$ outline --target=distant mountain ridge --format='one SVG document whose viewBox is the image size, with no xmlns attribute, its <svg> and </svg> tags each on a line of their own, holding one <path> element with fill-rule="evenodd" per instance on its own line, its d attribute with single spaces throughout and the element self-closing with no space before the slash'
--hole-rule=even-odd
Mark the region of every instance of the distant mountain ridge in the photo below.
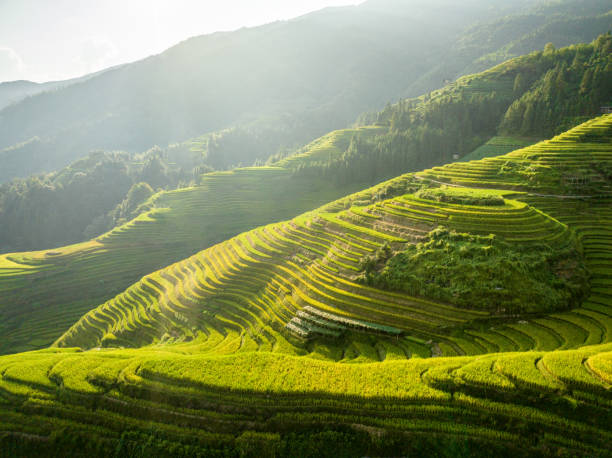
<svg viewBox="0 0 612 458">
<path fill-rule="evenodd" d="M 606 70 L 612 55 L 605 52 L 612 44 L 612 36 L 606 33 L 590 44 L 531 54 L 511 60 L 481 74 L 466 76 L 442 89 L 415 99 L 404 100 L 383 110 L 370 125 L 330 132 L 289 157 L 275 159 L 266 167 L 253 167 L 204 174 L 196 186 L 157 193 L 135 211 L 139 216 L 103 235 L 87 242 L 49 250 L 0 255 L 0 353 L 38 348 L 50 344 L 60 332 L 97 304 L 104 302 L 148 273 L 257 226 L 289 218 L 399 174 L 450 162 L 454 151 L 469 152 L 472 146 L 480 146 L 496 132 L 506 113 L 524 109 L 534 112 L 533 127 L 546 132 L 549 126 L 538 121 L 560 93 L 549 89 L 546 82 L 564 72 L 566 84 L 563 110 L 556 110 L 554 119 L 565 122 L 565 117 L 591 115 L 589 97 L 580 94 L 579 86 L 586 67 L 612 82 L 612 68 Z M 9 243 L 16 237 L 44 235 L 53 228 L 59 235 L 75 228 L 61 229 L 65 222 L 76 224 L 71 212 L 62 213 L 62 193 L 70 189 L 79 196 L 79 186 L 100 180 L 98 172 L 82 175 L 85 164 L 75 164 L 57 177 L 57 186 L 53 182 L 39 183 L 25 192 L 18 188 L 6 194 L 0 227 L 5 232 L 0 239 Z M 557 174 L 540 168 L 538 175 L 543 184 L 531 182 L 530 162 L 524 167 L 504 166 L 504 158 L 480 162 L 501 165 L 502 178 L 538 185 L 540 193 L 597 194 L 605 177 L 611 177 L 610 161 L 601 161 L 593 174 L 583 177 L 581 167 L 565 182 L 563 172 Z M 411 191 L 398 179 L 372 188 L 363 199 L 359 193 L 350 201 L 357 205 L 364 205 Z M 511 138 L 494 148 L 500 154 L 523 145 Z M 586 58 L 571 70 L 566 69 L 577 56 Z M 532 75 L 528 85 L 519 82 L 525 75 Z M 560 179 L 551 189 L 545 179 Z M 346 200 L 332 207 L 339 211 L 345 208 Z M 358 209 L 355 217 L 366 217 Z M 98 161 L 90 157 L 91 166 Z"/>
<path fill-rule="evenodd" d="M 97 75 L 121 66 L 119 65 L 110 68 L 104 69 L 100 71 L 78 77 L 65 80 L 54 81 L 39 83 L 27 80 L 23 80 L 0 82 L 0 110 L 12 104 L 18 103 L 28 97 L 36 95 L 45 92 L 64 88 L 72 84 L 85 81 Z"/>
<path fill-rule="evenodd" d="M 338 185 L 336 197 L 356 185 L 372 185 L 399 174 L 446 163 L 474 152 L 473 158 L 502 154 L 558 133 L 598 114 L 602 104 L 612 98 L 612 35 L 603 34 L 590 44 L 575 45 L 557 50 L 538 51 L 506 62 L 484 72 L 463 77 L 439 90 L 389 106 L 377 114 L 364 116 L 362 128 L 350 128 L 330 132 L 289 155 L 274 155 L 266 162 L 317 184 L 322 177 Z M 153 189 L 182 187 L 200 183 L 201 174 L 210 170 L 202 161 L 223 160 L 223 153 L 234 152 L 238 158 L 242 145 L 248 142 L 248 135 L 238 131 L 233 134 L 216 135 L 163 149 L 154 148 L 143 154 L 113 153 L 93 153 L 58 172 L 0 185 L 0 252 L 20 251 L 50 248 L 90 239 L 121 224 L 120 207 L 131 186 L 146 181 Z M 34 148 L 41 140 L 22 146 Z M 220 199 L 213 192 L 211 199 Z"/>
<path fill-rule="evenodd" d="M 265 135 L 267 155 L 303 144 L 333 129 L 345 127 L 364 111 L 380 110 L 385 103 L 432 90 L 466 72 L 477 59 L 498 51 L 501 46 L 520 39 L 543 24 L 554 23 L 561 11 L 569 18 L 588 15 L 579 38 L 590 42 L 600 31 L 591 25 L 595 17 L 606 12 L 606 5 L 596 1 L 531 2 L 516 0 L 492 7 L 488 1 L 480 0 L 458 3 L 445 0 L 412 3 L 372 0 L 356 7 L 326 9 L 293 20 L 278 22 L 259 27 L 191 38 L 160 54 L 107 72 L 58 90 L 35 95 L 0 111 L 0 181 L 43 171 L 55 170 L 95 149 L 143 151 L 156 144 L 163 145 L 240 125 L 255 137 Z M 483 41 L 473 30 L 465 39 L 463 31 L 470 26 L 490 30 L 504 15 L 516 18 L 495 43 Z M 250 152 L 246 141 L 243 165 L 267 158 L 264 151 Z M 533 22 L 531 11 L 542 5 L 539 21 Z M 525 47 L 537 50 L 539 40 L 527 40 Z M 27 148 L 17 146 L 37 137 L 41 144 L 29 143 Z M 509 56 L 501 53 L 498 62 Z"/>
</svg>

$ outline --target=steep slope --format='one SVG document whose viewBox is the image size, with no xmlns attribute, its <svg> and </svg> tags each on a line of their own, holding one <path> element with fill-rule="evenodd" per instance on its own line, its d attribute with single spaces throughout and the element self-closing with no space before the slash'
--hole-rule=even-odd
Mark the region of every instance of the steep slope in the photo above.
<svg viewBox="0 0 612 458">
<path fill-rule="evenodd" d="M 38 83 L 25 80 L 0 82 L 0 111 L 11 104 L 15 104 L 26 98 L 40 93 L 59 89 L 74 84 L 84 81 L 111 69 L 106 69 L 101 71 L 79 77 L 66 80 Z"/>
<path fill-rule="evenodd" d="M 466 66 L 499 48 L 497 41 L 469 40 L 460 50 L 453 47 L 468 26 L 513 14 L 519 25 L 506 29 L 505 42 L 517 40 L 553 18 L 557 9 L 570 18 L 585 13 L 565 8 L 569 4 L 583 4 L 576 0 L 557 2 L 539 16 L 542 20 L 533 25 L 530 13 L 534 7 L 532 2 L 514 0 L 492 8 L 485 0 L 458 3 L 441 0 L 404 3 L 374 0 L 355 7 L 325 10 L 290 21 L 271 24 L 256 28 L 192 38 L 158 55 L 111 71 L 55 92 L 37 95 L 0 112 L 0 181 L 37 172 L 56 170 L 93 149 L 143 151 L 156 144 L 163 146 L 192 137 L 240 126 L 248 133 L 241 162 L 247 166 L 277 151 L 305 143 L 333 129 L 345 127 L 364 111 L 378 110 L 387 102 L 429 91 L 467 72 Z M 602 31 L 587 20 L 581 24 L 578 39 L 591 40 Z M 527 52 L 543 46 L 538 40 L 527 40 L 522 50 Z M 248 149 L 262 136 L 267 138 L 265 151 Z M 587 10 L 590 15 L 605 12 L 599 4 Z M 42 140 L 26 148 L 16 147 L 33 138 Z M 506 53 L 488 64 L 500 62 L 512 54 Z M 440 62 L 453 64 L 439 71 Z M 557 46 L 568 43 L 565 37 Z"/>
<path fill-rule="evenodd" d="M 555 290 L 543 290 L 542 296 L 523 297 L 511 288 L 518 282 L 524 289 L 535 272 L 526 270 L 523 277 L 511 277 L 506 284 L 496 272 L 493 284 L 486 284 L 483 297 L 470 297 L 464 305 L 460 292 L 445 299 L 447 303 L 432 302 L 423 288 L 418 298 L 374 288 L 358 283 L 369 259 L 376 263 L 385 262 L 395 253 L 406 251 L 406 246 L 438 237 L 432 230 L 439 226 L 461 233 L 477 235 L 492 234 L 511 245 L 503 246 L 501 270 L 508 271 L 512 243 L 536 252 L 549 245 L 544 264 L 560 263 L 564 272 L 552 281 L 560 288 L 570 288 L 560 280 L 572 280 L 582 249 L 571 228 L 538 209 L 514 199 L 539 203 L 538 197 L 555 192 L 561 200 L 574 197 L 575 189 L 566 187 L 565 173 L 591 167 L 594 157 L 600 169 L 612 166 L 612 116 L 608 115 L 588 122 L 555 138 L 494 159 L 447 165 L 439 170 L 454 169 L 469 176 L 471 187 L 492 186 L 530 192 L 496 191 L 453 193 L 443 188 L 436 193 L 405 194 L 427 185 L 436 169 L 398 178 L 291 220 L 255 229 L 148 276 L 118 296 L 87 314 L 58 340 L 57 346 L 93 348 L 99 346 L 139 346 L 161 342 L 194 340 L 200 346 L 207 336 L 237 332 L 243 346 L 246 338 L 256 348 L 274 349 L 282 338 L 283 328 L 299 338 L 338 337 L 353 329 L 420 342 L 429 341 L 432 350 L 454 355 L 516 349 L 515 340 L 504 335 L 525 320 L 521 316 L 554 312 L 553 306 L 544 303 Z M 524 324 L 521 332 L 538 337 L 531 340 L 531 348 L 574 348 L 590 338 L 606 341 L 597 329 L 607 327 L 605 315 L 593 329 L 561 324 L 563 313 Z M 606 205 L 612 194 L 610 176 L 593 171 L 590 184 L 581 186 L 582 196 L 598 199 L 588 210 L 606 221 L 611 213 Z M 530 174 L 495 172 L 473 177 L 493 162 L 512 172 L 523 165 Z M 498 324 L 494 332 L 479 332 L 474 320 Z M 605 274 L 599 282 L 594 281 L 594 295 L 607 294 Z M 586 289 L 575 298 L 554 306 L 563 310 L 577 305 Z M 432 269 L 414 280 L 419 284 L 431 282 Z M 380 195 L 390 188 L 393 198 L 381 200 Z M 509 323 L 496 323 L 494 318 L 510 318 Z M 493 256 L 492 241 L 488 243 L 488 257 Z M 494 174 L 498 181 L 492 182 L 484 179 Z M 544 283 L 527 287 L 545 288 Z M 451 277 L 450 282 L 467 280 Z M 590 242 L 589 233 L 580 234 Z M 443 179 L 440 171 L 434 177 Z"/>
<path fill-rule="evenodd" d="M 599 113 L 602 104 L 612 97 L 612 37 L 606 33 L 590 44 L 535 53 L 508 61 L 485 72 L 463 78 L 439 90 L 416 99 L 403 100 L 377 114 L 362 116 L 367 128 L 334 131 L 295 151 L 288 158 L 279 153 L 268 160 L 271 165 L 290 169 L 297 175 L 318 178 L 321 173 L 345 186 L 374 184 L 402 173 L 448 162 L 474 150 L 474 159 L 493 154 L 502 154 L 562 131 Z M 108 218 L 108 211 L 123 200 L 132 180 L 148 182 L 152 187 L 175 187 L 180 181 L 187 182 L 211 165 L 218 167 L 239 162 L 243 151 L 261 147 L 270 152 L 266 134 L 258 136 L 260 145 L 241 129 L 229 129 L 214 135 L 208 135 L 162 149 L 154 148 L 142 154 L 116 153 L 94 153 L 58 172 L 25 180 L 15 180 L 0 187 L 0 250 L 36 250 L 82 241 L 112 228 L 115 218 Z M 18 149 L 33 151 L 43 140 L 37 139 L 23 145 Z M 112 189 L 104 189 L 104 182 L 113 180 Z M 355 189 L 346 187 L 345 194 Z"/>
<path fill-rule="evenodd" d="M 572 170 L 612 164 L 612 115 L 599 117 L 552 139 L 497 158 L 455 164 L 404 176 L 352 195 L 287 222 L 266 225 L 219 244 L 149 276 L 82 318 L 56 345 L 108 346 L 149 345 L 138 349 L 92 349 L 59 348 L 0 357 L 1 448 L 11 454 L 171 456 L 356 456 L 420 455 L 519 456 L 608 456 L 611 438 L 612 337 L 611 252 L 611 177 L 592 171 L 589 183 L 568 184 L 564 177 Z M 492 232 L 508 243 L 535 248 L 534 242 L 557 248 L 579 242 L 592 275 L 590 298 L 580 308 L 547 314 L 502 316 L 495 310 L 480 311 L 368 287 L 353 280 L 363 268 L 357 261 L 386 243 L 392 251 L 431 236 L 428 230 L 436 224 L 474 235 Z M 480 355 L 420 359 L 432 353 Z M 532 162 L 531 174 L 514 173 Z M 436 183 L 453 179 L 455 187 L 442 187 Z"/>
<path fill-rule="evenodd" d="M 470 153 L 495 136 L 518 137 L 519 144 L 528 140 L 528 144 L 539 138 L 549 138 L 601 113 L 599 108 L 612 98 L 612 35 L 600 35 L 592 44 L 571 46 L 557 50 L 551 48 L 507 61 L 484 72 L 463 77 L 445 87 L 415 99 L 406 99 L 387 107 L 379 113 L 364 117 L 364 122 L 388 128 L 385 135 L 364 137 L 354 136 L 347 149 L 338 149 L 336 153 L 317 157 L 303 173 L 316 176 L 315 169 L 344 183 L 357 179 L 377 181 L 395 176 L 399 173 L 429 167 L 431 163 L 445 164 Z M 295 168 L 300 168 L 300 161 L 296 161 Z M 286 165 L 292 166 L 290 157 Z"/>
<path fill-rule="evenodd" d="M 25 266 L 22 270 L 16 270 L 13 261 L 0 270 L 0 314 L 2 318 L 0 353 L 40 348 L 49 345 L 81 316 L 99 304 L 108 300 L 148 273 L 256 226 L 286 219 L 399 173 L 448 162 L 457 151 L 468 151 L 494 134 L 512 102 L 531 92 L 528 84 L 515 92 L 513 87 L 519 75 L 528 75 L 536 89 L 550 71 L 583 54 L 593 69 L 604 73 L 611 57 L 603 52 L 612 41 L 612 37 L 605 35 L 592 44 L 546 53 L 537 53 L 510 61 L 486 72 L 465 78 L 427 96 L 402 102 L 386 109 L 376 117 L 376 124 L 333 132 L 318 139 L 293 155 L 272 161 L 273 168 L 251 168 L 231 173 L 205 175 L 202 186 L 157 195 L 151 203 L 152 213 L 141 215 L 137 222 L 115 230 L 112 236 L 70 247 L 33 253 L 20 253 L 3 256 L 2 260 L 13 260 Z M 575 116 L 585 114 L 579 102 L 568 114 Z M 569 86 L 566 95 L 579 98 L 578 88 Z M 536 91 L 529 101 L 541 101 L 542 91 Z M 35 309 L 42 320 L 26 319 Z"/>
<path fill-rule="evenodd" d="M 597 35 L 609 32 L 612 19 L 610 5 L 607 1 L 591 0 L 579 2 L 548 2 L 537 5 L 524 16 L 508 16 L 490 23 L 483 27 L 475 27 L 466 33 L 460 42 L 456 46 L 458 50 L 471 48 L 479 41 L 494 42 L 498 47 L 493 52 L 479 58 L 466 69 L 463 73 L 472 73 L 481 71 L 505 60 L 528 53 L 535 49 L 543 49 L 547 43 L 553 43 L 556 47 L 568 46 L 572 44 L 590 42 L 593 32 Z M 520 28 L 524 30 L 525 34 L 515 39 L 515 28 Z"/>
<path fill-rule="evenodd" d="M 136 281 L 144 274 L 192 254 L 200 249 L 257 226 L 311 209 L 345 193 L 347 189 L 322 180 L 295 179 L 286 169 L 262 167 L 205 175 L 200 186 L 156 194 L 151 198 L 148 211 L 131 221 L 94 240 L 57 249 L 4 255 L 0 257 L 0 280 L 1 286 L 0 313 L 1 353 L 47 346 L 61 334 L 62 329 L 74 322 L 79 316 Z"/>
</svg>

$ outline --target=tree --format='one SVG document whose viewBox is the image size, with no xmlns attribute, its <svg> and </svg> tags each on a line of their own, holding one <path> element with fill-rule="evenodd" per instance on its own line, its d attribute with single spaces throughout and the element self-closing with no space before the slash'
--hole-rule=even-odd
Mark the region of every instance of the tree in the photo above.
<svg viewBox="0 0 612 458">
<path fill-rule="evenodd" d="M 148 159 L 143 169 L 140 177 L 141 181 L 148 183 L 154 188 L 158 188 L 163 187 L 167 180 L 167 168 L 158 155 L 154 155 Z"/>
<path fill-rule="evenodd" d="M 544 48 L 544 55 L 548 56 L 553 54 L 555 50 L 554 44 L 551 42 L 550 42 L 546 44 Z"/>
<path fill-rule="evenodd" d="M 584 95 L 590 91 L 592 87 L 593 77 L 594 72 L 592 68 L 588 68 L 585 72 L 581 81 L 580 86 L 580 95 Z"/>
</svg>

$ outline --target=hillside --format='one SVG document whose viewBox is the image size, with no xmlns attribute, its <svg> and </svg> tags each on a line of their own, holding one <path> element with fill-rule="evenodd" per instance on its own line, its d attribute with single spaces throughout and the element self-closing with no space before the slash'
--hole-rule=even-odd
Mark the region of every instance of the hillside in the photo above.
<svg viewBox="0 0 612 458">
<path fill-rule="evenodd" d="M 12 352 L 48 346 L 64 329 L 97 304 L 106 300 L 136 281 L 145 274 L 161 267 L 251 228 L 306 211 L 345 194 L 347 189 L 322 180 L 295 179 L 287 169 L 259 167 L 204 175 L 199 186 L 154 194 L 147 205 L 149 209 L 136 218 L 93 240 L 56 249 L 4 255 L 0 256 L 0 332 L 1 336 L 0 352 Z"/>
<path fill-rule="evenodd" d="M 572 40 L 589 41 L 607 30 L 599 16 L 607 12 L 605 2 L 567 0 L 555 3 L 514 0 L 492 8 L 486 0 L 473 0 L 459 4 L 445 0 L 409 2 L 372 0 L 356 7 L 326 9 L 297 19 L 252 28 L 191 38 L 160 54 L 104 73 L 56 91 L 38 94 L 0 111 L 0 181 L 58 169 L 93 150 L 123 150 L 137 152 L 207 134 L 226 135 L 239 127 L 243 133 L 241 155 L 228 164 L 224 159 L 215 165 L 228 168 L 239 164 L 250 165 L 279 151 L 290 150 L 332 130 L 346 127 L 363 112 L 381 109 L 387 102 L 424 93 L 475 69 L 469 66 L 479 59 L 497 51 L 501 44 L 522 39 L 521 53 L 542 48 L 542 36 L 558 46 L 568 44 L 568 34 L 530 35 L 548 24 L 555 24 L 561 14 L 567 19 L 582 19 Z M 511 15 L 514 21 L 497 40 L 490 41 L 478 39 L 478 30 L 490 30 L 504 15 Z M 506 52 L 480 66 L 479 71 L 516 54 Z M 536 10 L 540 4 L 549 4 L 543 13 Z M 222 150 L 221 156 L 231 156 L 231 151 Z"/>
<path fill-rule="evenodd" d="M 151 272 L 247 230 L 276 221 L 283 220 L 400 173 L 451 161 L 457 151 L 469 152 L 495 134 L 513 101 L 526 99 L 534 103 L 546 102 L 545 92 L 531 92 L 531 87 L 538 88 L 550 72 L 581 55 L 587 63 L 576 68 L 575 75 L 580 75 L 590 68 L 604 73 L 612 56 L 603 52 L 612 40 L 607 34 L 591 44 L 567 48 L 547 53 L 539 52 L 509 61 L 483 73 L 466 77 L 434 93 L 388 107 L 376 116 L 374 125 L 332 132 L 316 140 L 289 157 L 272 159 L 271 167 L 240 169 L 234 173 L 204 174 L 202 185 L 156 195 L 138 219 L 92 241 L 73 246 L 30 253 L 17 253 L 0 257 L 9 267 L 0 270 L 0 323 L 0 354 L 47 347 L 81 316 Z M 560 114 L 560 119 L 588 114 L 592 107 L 578 103 Z M 514 91 L 514 83 L 523 75 L 530 75 L 532 86 L 519 84 L 520 90 Z M 568 86 L 567 97 L 580 97 L 578 87 Z M 40 320 L 26 319 L 33 311 L 40 316 Z M 35 207 L 28 202 L 26 208 L 30 213 Z M 25 267 L 17 269 L 12 260 Z"/>
<path fill-rule="evenodd" d="M 14 81 L 10 82 L 6 82 L 0 83 L 0 110 L 13 103 L 20 101 L 26 97 L 44 91 L 47 86 L 29 81 Z"/>
<path fill-rule="evenodd" d="M 75 449 L 84 456 L 122 455 L 193 456 L 341 456 L 406 454 L 488 456 L 608 456 L 611 431 L 612 346 L 611 244 L 609 225 L 612 214 L 612 115 L 598 117 L 554 138 L 498 157 L 458 163 L 405 175 L 331 203 L 288 221 L 263 226 L 218 244 L 148 276 L 81 318 L 48 350 L 0 357 L 0 403 L 3 451 L 26 454 L 58 454 Z M 460 305 L 368 286 L 360 278 L 363 273 L 386 272 L 397 256 L 443 237 L 446 229 L 451 247 L 488 240 L 511 250 L 552 250 L 557 280 L 541 279 L 541 286 L 567 291 L 581 261 L 590 272 L 590 284 L 580 290 L 589 298 L 544 311 L 535 303 L 521 303 L 512 311 L 489 306 L 490 295 L 471 305 Z M 464 261 L 475 254 L 459 250 Z"/>
<path fill-rule="evenodd" d="M 59 89 L 74 84 L 85 81 L 90 78 L 103 73 L 111 69 L 106 69 L 101 71 L 79 77 L 66 80 L 38 83 L 25 80 L 0 82 L 0 110 L 10 105 L 15 104 L 29 97 L 34 95 Z"/>
<path fill-rule="evenodd" d="M 375 114 L 363 114 L 360 125 L 369 129 L 344 129 L 329 133 L 298 149 L 274 155 L 266 161 L 272 166 L 289 168 L 298 175 L 317 177 L 323 174 L 347 187 L 344 194 L 356 189 L 355 184 L 371 185 L 399 174 L 449 162 L 458 156 L 477 158 L 492 154 L 502 154 L 563 131 L 599 113 L 601 105 L 612 98 L 612 37 L 606 33 L 590 44 L 534 53 L 510 60 L 484 72 L 461 78 L 439 90 L 414 99 L 405 99 Z M 261 133 L 255 138 L 243 129 L 229 129 L 163 148 L 155 147 L 143 153 L 93 153 L 56 172 L 0 185 L 0 251 L 38 250 L 83 241 L 111 229 L 121 220 L 109 213 L 124 201 L 131 186 L 143 181 L 154 189 L 187 186 L 204 171 L 241 162 L 245 151 L 273 151 L 269 136 Z M 35 139 L 17 148 L 23 156 L 33 151 L 46 141 Z M 104 181 L 112 181 L 116 185 L 103 187 Z"/>
<path fill-rule="evenodd" d="M 518 322 L 490 331 L 478 330 L 498 318 L 517 317 L 575 309 L 589 292 L 585 275 L 578 270 L 582 262 L 589 264 L 588 249 L 584 244 L 599 235 L 592 220 L 565 224 L 565 213 L 573 204 L 562 197 L 580 194 L 597 200 L 595 205 L 580 204 L 603 221 L 611 214 L 606 204 L 612 195 L 611 174 L 590 169 L 595 157 L 601 170 L 612 167 L 612 115 L 595 119 L 553 139 L 495 158 L 452 165 L 397 178 L 283 223 L 275 223 L 247 232 L 148 276 L 83 317 L 55 343 L 60 346 L 88 348 L 103 346 L 140 346 L 161 342 L 186 342 L 212 335 L 238 333 L 243 345 L 275 349 L 284 328 L 297 337 L 338 336 L 352 328 L 420 342 L 430 342 L 430 351 L 453 355 L 474 353 L 474 348 L 499 351 L 516 349 L 508 335 Z M 442 281 L 466 285 L 464 294 L 457 291 L 440 301 L 444 285 L 434 283 L 435 272 L 430 265 L 419 278 L 419 261 L 409 269 L 416 285 L 432 284 L 431 290 L 392 292 L 387 282 L 373 282 L 378 288 L 365 285 L 360 276 L 374 273 L 381 262 L 393 269 L 393 255 L 432 240 L 441 241 L 436 227 L 476 236 L 471 245 L 485 244 L 493 283 L 476 270 L 467 276 L 483 284 L 481 296 L 477 295 L 478 285 L 469 285 L 459 275 Z M 522 332 L 540 337 L 531 341 L 532 347 L 570 348 L 581 345 L 591 331 L 575 329 L 576 325 L 554 326 L 565 315 L 557 314 L 521 326 Z M 452 171 L 471 177 L 463 186 L 506 188 L 511 190 L 464 191 L 442 188 L 426 191 L 423 187 L 446 179 Z M 459 251 L 459 258 L 469 257 L 455 274 L 452 266 L 446 266 L 445 275 L 459 274 L 477 261 L 476 246 L 467 245 L 468 250 Z M 538 278 L 538 284 L 529 284 L 537 274 L 528 267 L 533 264 L 538 271 L 551 264 L 558 265 L 550 278 Z M 594 271 L 590 282 L 596 297 L 600 293 L 607 295 L 605 274 L 599 283 Z M 521 265 L 515 275 L 505 280 L 497 269 L 511 271 L 513 255 Z M 544 257 L 542 261 L 510 253 L 523 247 Z M 490 233 L 504 242 L 500 255 L 495 255 L 496 242 L 482 238 Z M 553 302 L 555 289 L 566 292 L 575 287 L 576 291 Z M 597 265 L 605 271 L 604 252 L 597 252 Z M 346 354 L 355 343 L 349 339 L 340 355 Z M 559 195 L 557 207 L 544 195 Z M 449 239 L 451 247 L 466 240 L 456 237 Z M 577 177 L 584 166 L 590 170 L 588 177 Z M 568 169 L 576 183 L 567 184 Z M 581 234 L 582 224 L 588 224 L 589 232 Z M 521 175 L 521 166 L 529 170 L 529 175 Z M 444 248 L 446 258 L 451 256 L 449 247 Z M 595 333 L 592 338 L 607 338 Z M 520 295 L 525 289 L 531 296 Z"/>
<path fill-rule="evenodd" d="M 449 53 L 435 68 L 415 81 L 410 88 L 410 92 L 422 93 L 428 91 L 427 79 L 453 80 L 463 75 L 480 72 L 509 59 L 530 53 L 534 50 L 543 49 L 547 43 L 553 43 L 557 48 L 579 43 L 588 43 L 597 35 L 608 32 L 612 23 L 610 4 L 604 0 L 587 0 L 581 1 L 541 2 L 530 5 L 528 10 L 475 25 L 467 29 L 457 41 L 453 43 Z M 480 54 L 484 43 L 489 52 Z M 470 56 L 472 60 L 466 65 L 465 56 Z"/>
<path fill-rule="evenodd" d="M 400 100 L 397 104 L 389 105 L 379 113 L 363 116 L 361 123 L 387 129 L 378 135 L 353 135 L 348 145 L 326 150 L 328 155 L 312 155 L 306 168 L 300 153 L 278 162 L 292 168 L 300 175 L 313 176 L 323 174 L 344 183 L 349 183 L 354 180 L 366 180 L 373 184 L 401 173 L 443 164 L 467 156 L 499 135 L 511 141 L 497 153 L 509 152 L 513 147 L 534 143 L 539 138 L 546 138 L 562 132 L 600 113 L 600 107 L 612 98 L 612 36 L 605 33 L 589 44 L 571 46 L 557 50 L 552 47 L 507 61 L 481 73 L 466 76 L 440 89 L 416 98 Z"/>
<path fill-rule="evenodd" d="M 200 177 L 202 161 L 195 153 L 177 145 L 166 149 L 154 148 L 140 154 L 131 154 L 124 152 L 94 152 L 53 173 L 16 180 L 0 185 L 0 252 L 27 251 L 38 250 L 76 243 L 99 235 L 136 216 L 138 206 L 156 190 L 186 187 Z M 135 192 L 144 187 L 148 192 Z"/>
</svg>

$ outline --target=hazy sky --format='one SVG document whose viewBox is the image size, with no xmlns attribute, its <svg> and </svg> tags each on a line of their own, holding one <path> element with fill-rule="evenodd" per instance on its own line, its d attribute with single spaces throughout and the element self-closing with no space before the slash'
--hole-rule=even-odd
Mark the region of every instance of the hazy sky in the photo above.
<svg viewBox="0 0 612 458">
<path fill-rule="evenodd" d="M 223 30 L 232 30 L 245 26 L 252 26 L 293 17 L 328 6 L 359 4 L 360 0 L 101 0 L 0 0 L 0 81 L 27 79 L 39 82 L 71 78 L 118 64 L 133 61 L 162 51 L 188 37 Z"/>
</svg>

